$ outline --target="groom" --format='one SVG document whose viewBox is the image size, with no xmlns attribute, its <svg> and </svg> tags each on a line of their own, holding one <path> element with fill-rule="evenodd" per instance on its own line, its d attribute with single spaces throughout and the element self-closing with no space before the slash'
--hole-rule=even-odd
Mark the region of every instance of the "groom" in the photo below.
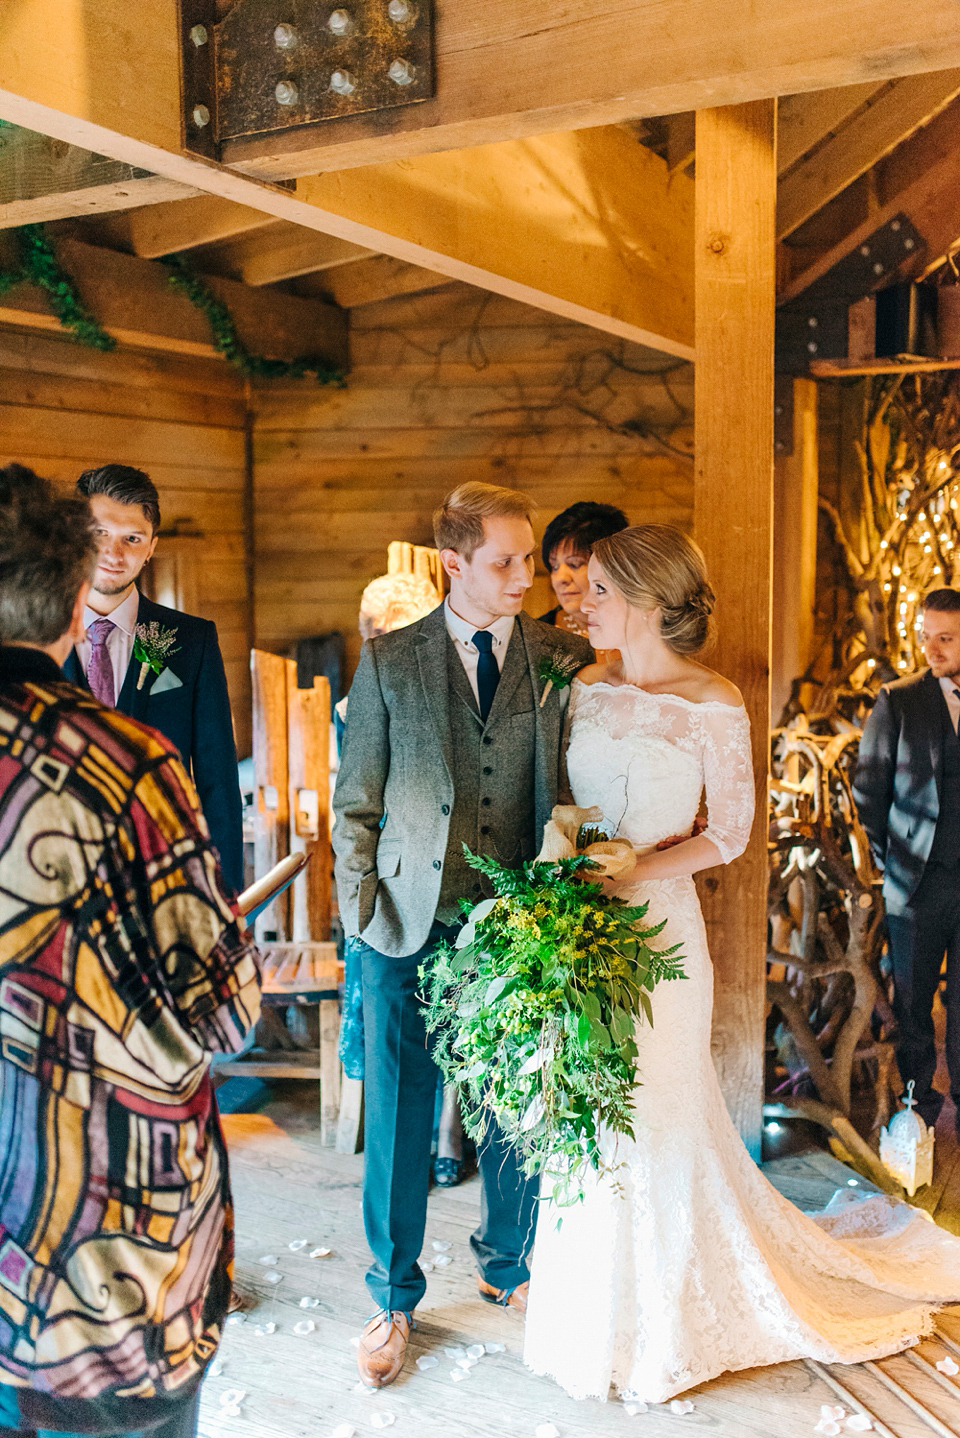
<svg viewBox="0 0 960 1438">
<path fill-rule="evenodd" d="M 366 1049 L 364 1220 L 373 1260 L 366 1279 L 378 1310 L 359 1341 L 358 1364 L 362 1381 L 377 1388 L 393 1381 L 402 1369 L 413 1312 L 427 1286 L 418 1261 L 425 1233 L 430 1150 L 438 1072 L 428 1052 L 417 969 L 460 924 L 462 899 L 479 902 L 484 888 L 464 858 L 463 845 L 513 867 L 533 857 L 557 797 L 562 718 L 569 690 L 553 691 L 542 708 L 539 664 L 561 651 L 587 663 L 592 653 L 584 640 L 536 621 L 520 611 L 534 570 L 530 500 L 513 490 L 469 482 L 454 489 L 434 515 L 435 540 L 450 584 L 448 600 L 423 620 L 366 642 L 350 694 L 349 717 L 334 804 L 337 889 L 344 929 L 360 938 Z M 481 1224 L 471 1239 L 482 1299 L 524 1311 L 537 1191 L 498 1132 L 488 1133 L 479 1150 L 482 1191 Z"/>
</svg>

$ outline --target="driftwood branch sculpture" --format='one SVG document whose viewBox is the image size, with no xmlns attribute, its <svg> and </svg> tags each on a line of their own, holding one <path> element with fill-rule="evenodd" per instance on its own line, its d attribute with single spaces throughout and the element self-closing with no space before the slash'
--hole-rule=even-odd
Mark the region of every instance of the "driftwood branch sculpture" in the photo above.
<svg viewBox="0 0 960 1438">
<path fill-rule="evenodd" d="M 860 1123 L 873 1133 L 889 1118 L 893 1049 L 884 1034 L 891 1026 L 891 1016 L 878 969 L 883 939 L 879 880 L 853 800 L 850 784 L 858 733 L 816 735 L 799 719 L 791 729 L 775 734 L 774 777 L 771 784 L 771 866 L 770 905 L 772 945 L 768 954 L 768 999 L 781 1015 L 791 1042 L 778 1044 L 790 1075 L 774 1096 L 813 1088 L 822 1107 L 850 1123 L 856 1078 L 862 1087 L 872 1075 L 874 1091 L 869 1117 Z"/>
</svg>

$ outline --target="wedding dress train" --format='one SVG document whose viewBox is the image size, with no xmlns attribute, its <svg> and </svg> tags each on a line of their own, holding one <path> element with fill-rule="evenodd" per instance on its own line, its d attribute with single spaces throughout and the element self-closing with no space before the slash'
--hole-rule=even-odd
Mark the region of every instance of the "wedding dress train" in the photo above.
<svg viewBox="0 0 960 1438">
<path fill-rule="evenodd" d="M 634 1139 L 609 1139 L 616 1175 L 588 1181 L 583 1202 L 559 1209 L 547 1200 L 541 1205 L 526 1324 L 525 1363 L 578 1397 L 606 1398 L 611 1388 L 625 1397 L 660 1403 L 723 1372 L 805 1357 L 846 1364 L 899 1351 L 930 1330 L 935 1307 L 960 1298 L 960 1242 L 913 1209 L 883 1197 L 842 1204 L 812 1220 L 778 1194 L 752 1162 L 728 1115 L 710 1055 L 712 972 L 705 931 L 692 878 L 630 884 L 622 893 L 631 902 L 649 901 L 648 920 L 667 920 L 657 945 L 682 944 L 686 980 L 659 984 L 653 996 L 654 1026 L 641 1028 Z M 574 683 L 567 764 L 575 803 L 603 808 L 609 830 L 643 850 L 690 828 L 706 787 L 709 836 L 727 862 L 743 850 L 750 830 L 754 801 L 746 711 L 719 703 L 697 704 L 633 687 Z"/>
</svg>

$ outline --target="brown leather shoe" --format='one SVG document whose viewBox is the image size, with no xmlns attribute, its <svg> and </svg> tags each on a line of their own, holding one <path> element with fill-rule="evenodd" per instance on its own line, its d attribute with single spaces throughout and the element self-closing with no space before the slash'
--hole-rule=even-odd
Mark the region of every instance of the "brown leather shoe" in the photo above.
<svg viewBox="0 0 960 1438">
<path fill-rule="evenodd" d="M 527 1310 L 527 1303 L 529 1288 L 529 1281 L 525 1282 L 510 1290 L 505 1289 L 499 1290 L 485 1282 L 482 1278 L 478 1276 L 478 1289 L 480 1297 L 486 1302 L 507 1308 L 511 1308 L 525 1315 Z"/>
<path fill-rule="evenodd" d="M 411 1326 L 411 1316 L 401 1311 L 381 1311 L 370 1320 L 361 1337 L 357 1357 L 358 1368 L 361 1380 L 369 1387 L 380 1388 L 388 1385 L 396 1379 L 402 1370 Z"/>
</svg>

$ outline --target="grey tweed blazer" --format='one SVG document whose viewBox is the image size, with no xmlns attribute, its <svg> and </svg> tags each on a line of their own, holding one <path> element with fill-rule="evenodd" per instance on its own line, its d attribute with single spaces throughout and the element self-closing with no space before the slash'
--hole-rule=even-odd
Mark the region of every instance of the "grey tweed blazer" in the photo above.
<svg viewBox="0 0 960 1438">
<path fill-rule="evenodd" d="M 456 783 L 456 760 L 452 750 L 449 720 L 448 636 L 443 605 L 418 622 L 365 643 L 350 693 L 348 722 L 334 800 L 336 820 L 333 835 L 339 909 L 346 934 L 357 935 L 377 951 L 396 957 L 413 954 L 425 944 L 438 907 Z M 534 796 L 536 833 L 540 834 L 558 798 L 563 720 L 570 689 L 554 690 L 535 714 Z M 593 653 L 585 640 L 521 614 L 516 618 L 537 703 L 544 687 L 538 672 L 541 659 L 563 649 L 588 664 Z M 509 784 L 509 758 L 506 754 L 501 783 Z"/>
</svg>

